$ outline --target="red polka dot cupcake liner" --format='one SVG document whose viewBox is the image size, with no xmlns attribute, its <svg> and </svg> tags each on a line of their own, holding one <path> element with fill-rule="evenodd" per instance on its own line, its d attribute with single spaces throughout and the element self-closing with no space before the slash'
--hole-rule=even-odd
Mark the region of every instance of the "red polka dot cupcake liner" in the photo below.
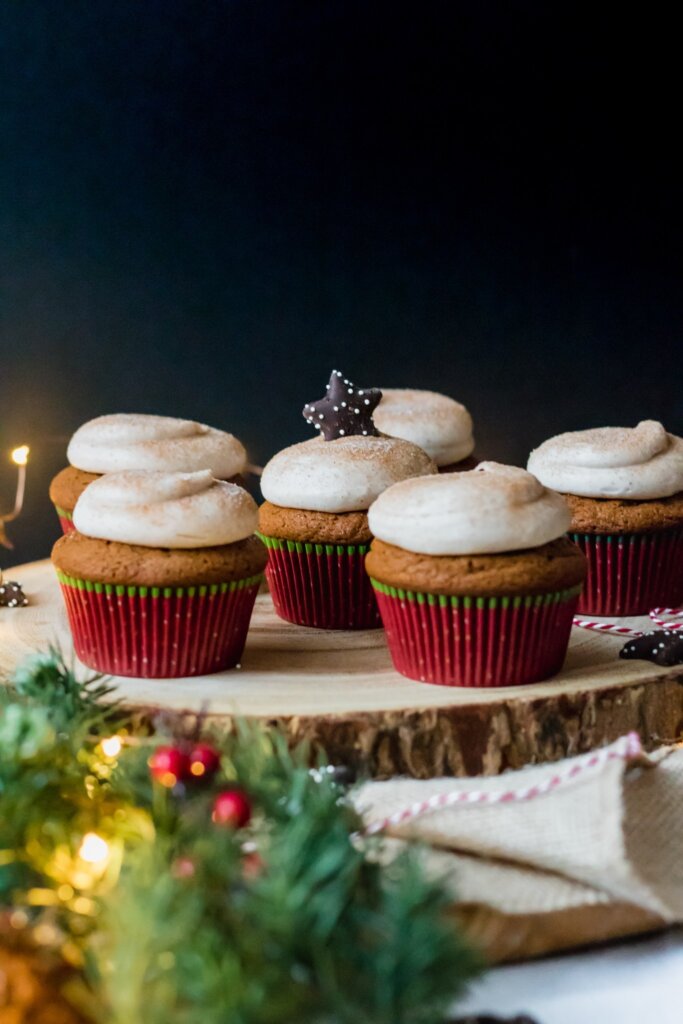
<svg viewBox="0 0 683 1024">
<path fill-rule="evenodd" d="M 295 624 L 326 629 L 351 630 L 380 628 L 382 624 L 371 584 L 364 568 L 365 556 L 368 550 L 367 545 L 337 545 L 297 542 L 259 535 L 268 549 L 266 575 L 276 613 L 282 618 Z"/>
<path fill-rule="evenodd" d="M 75 529 L 73 522 L 71 513 L 56 506 L 55 507 L 64 536 L 74 531 Z"/>
<path fill-rule="evenodd" d="M 77 656 L 86 665 L 104 674 L 150 678 L 175 678 L 212 673 L 231 668 L 239 663 L 244 647 L 254 604 L 262 576 L 214 585 L 166 588 L 125 586 L 116 586 L 75 579 L 57 571 Z"/>
<path fill-rule="evenodd" d="M 372 580 L 393 663 L 397 671 L 408 678 L 438 685 L 482 688 L 527 684 L 545 679 L 559 672 L 565 657 L 580 587 L 544 595 L 485 597 L 447 596 L 401 590 Z"/>
<path fill-rule="evenodd" d="M 578 608 L 579 613 L 602 616 L 623 616 L 647 614 L 652 608 L 677 606 L 683 598 L 683 528 L 673 528 L 646 534 L 570 534 L 571 538 L 585 554 L 588 562 L 588 571 Z"/>
</svg>

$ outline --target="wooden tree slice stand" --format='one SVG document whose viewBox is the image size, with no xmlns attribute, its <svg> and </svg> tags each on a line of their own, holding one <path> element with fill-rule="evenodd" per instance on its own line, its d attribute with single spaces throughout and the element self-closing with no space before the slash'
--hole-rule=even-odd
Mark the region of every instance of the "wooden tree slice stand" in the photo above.
<svg viewBox="0 0 683 1024">
<path fill-rule="evenodd" d="M 530 763 L 555 760 L 605 744 L 635 729 L 648 748 L 678 739 L 683 731 L 683 665 L 665 669 L 645 661 L 622 661 L 617 656 L 625 638 L 574 629 L 565 666 L 560 674 L 546 682 L 518 687 L 471 689 L 433 686 L 408 680 L 394 671 L 382 631 L 344 632 L 315 630 L 291 625 L 276 617 L 268 592 L 259 594 L 241 669 L 214 675 L 172 680 L 116 679 L 118 698 L 147 717 L 166 709 L 191 714 L 206 710 L 211 720 L 230 727 L 236 718 L 254 719 L 283 728 L 293 744 L 308 739 L 314 751 L 323 749 L 330 762 L 349 765 L 380 779 L 401 773 L 420 778 L 442 775 L 493 774 Z M 50 562 L 44 561 L 17 567 L 4 573 L 22 584 L 32 603 L 27 608 L 0 609 L 0 674 L 6 678 L 26 655 L 56 643 L 70 658 L 73 650 L 59 588 Z M 631 620 L 646 629 L 648 620 Z"/>
</svg>

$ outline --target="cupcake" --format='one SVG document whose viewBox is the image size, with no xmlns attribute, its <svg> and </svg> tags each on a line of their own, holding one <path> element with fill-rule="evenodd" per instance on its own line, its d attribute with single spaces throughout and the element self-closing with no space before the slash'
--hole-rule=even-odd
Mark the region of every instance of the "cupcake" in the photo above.
<svg viewBox="0 0 683 1024">
<path fill-rule="evenodd" d="M 103 673 L 125 676 L 173 678 L 214 672 L 235 666 L 240 660 L 256 595 L 268 554 L 254 533 L 257 522 L 257 504 L 240 486 L 214 479 L 208 470 L 188 474 L 133 471 L 109 474 L 94 480 L 79 497 L 74 512 L 74 529 L 56 542 L 52 554 L 66 606 L 76 652 L 82 662 Z"/>
<path fill-rule="evenodd" d="M 50 484 L 50 498 L 56 508 L 64 533 L 73 528 L 72 519 L 74 507 L 86 487 L 103 474 L 131 470 L 139 471 L 190 472 L 207 469 L 218 479 L 233 481 L 243 473 L 246 463 L 246 452 L 240 441 L 232 435 L 197 422 L 154 415 L 132 414 L 114 414 L 99 417 L 86 423 L 75 432 L 67 448 L 68 467 L 59 472 Z"/>
<path fill-rule="evenodd" d="M 473 457 L 474 443 L 472 418 L 465 406 L 445 395 L 429 391 L 412 389 L 382 389 L 382 398 L 374 414 L 375 424 L 382 433 L 410 441 L 425 450 L 436 464 L 440 472 L 451 472 L 473 469 L 477 464 L 477 459 Z"/>
<path fill-rule="evenodd" d="M 275 608 L 280 617 L 297 624 L 330 629 L 367 629 L 381 626 L 376 602 L 363 565 L 371 537 L 366 510 L 384 489 L 403 479 L 437 472 L 435 464 L 423 450 L 408 441 L 379 435 L 371 416 L 382 394 L 378 390 L 358 388 L 334 370 L 324 399 L 304 407 L 304 417 L 320 431 L 320 437 L 289 447 L 275 455 L 265 467 L 260 485 L 266 501 L 259 510 L 259 532 L 270 553 L 266 573 Z"/>
<path fill-rule="evenodd" d="M 586 570 L 583 553 L 565 536 L 571 518 L 565 501 L 523 469 L 485 462 L 472 471 L 404 481 L 386 490 L 369 509 L 369 525 L 374 538 L 365 565 L 376 593 L 393 663 L 401 674 L 420 681 L 453 686 L 486 687 L 530 683 L 552 676 L 563 664 L 579 593 Z"/>
<path fill-rule="evenodd" d="M 617 616 L 645 614 L 652 608 L 674 605 L 683 600 L 683 439 L 668 434 L 660 422 L 644 420 L 634 428 L 609 427 L 561 434 L 545 442 L 529 456 L 528 468 L 545 484 L 563 493 L 571 511 L 570 537 L 580 546 L 588 558 L 588 576 L 578 610 L 591 615 Z"/>
</svg>

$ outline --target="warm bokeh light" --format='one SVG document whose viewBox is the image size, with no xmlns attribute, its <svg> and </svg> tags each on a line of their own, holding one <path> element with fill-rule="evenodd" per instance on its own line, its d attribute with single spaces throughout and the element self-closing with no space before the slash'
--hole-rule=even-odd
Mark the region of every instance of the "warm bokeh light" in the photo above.
<svg viewBox="0 0 683 1024">
<path fill-rule="evenodd" d="M 83 838 L 78 854 L 79 858 L 87 863 L 94 864 L 101 864 L 109 857 L 109 844 L 100 836 L 92 832 L 86 834 Z"/>
<path fill-rule="evenodd" d="M 16 448 L 11 452 L 11 458 L 15 465 L 20 466 L 24 466 L 27 464 L 30 451 L 29 446 L 23 445 Z"/>
<path fill-rule="evenodd" d="M 121 738 L 118 736 L 112 736 L 102 740 L 100 745 L 103 752 L 108 758 L 116 758 L 119 754 L 123 746 Z"/>
</svg>

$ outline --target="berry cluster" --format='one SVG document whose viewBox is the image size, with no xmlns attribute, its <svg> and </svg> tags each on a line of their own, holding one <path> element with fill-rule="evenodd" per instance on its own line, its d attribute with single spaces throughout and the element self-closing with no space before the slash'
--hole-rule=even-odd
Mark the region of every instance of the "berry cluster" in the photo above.
<svg viewBox="0 0 683 1024">
<path fill-rule="evenodd" d="M 220 755 L 211 745 L 203 743 L 199 743 L 192 745 L 158 746 L 148 761 L 151 775 L 162 786 L 172 789 L 182 785 L 188 787 L 211 783 L 220 769 Z M 251 802 L 246 794 L 238 787 L 219 791 L 213 802 L 212 819 L 215 824 L 233 828 L 242 828 L 250 821 L 252 814 Z"/>
</svg>

